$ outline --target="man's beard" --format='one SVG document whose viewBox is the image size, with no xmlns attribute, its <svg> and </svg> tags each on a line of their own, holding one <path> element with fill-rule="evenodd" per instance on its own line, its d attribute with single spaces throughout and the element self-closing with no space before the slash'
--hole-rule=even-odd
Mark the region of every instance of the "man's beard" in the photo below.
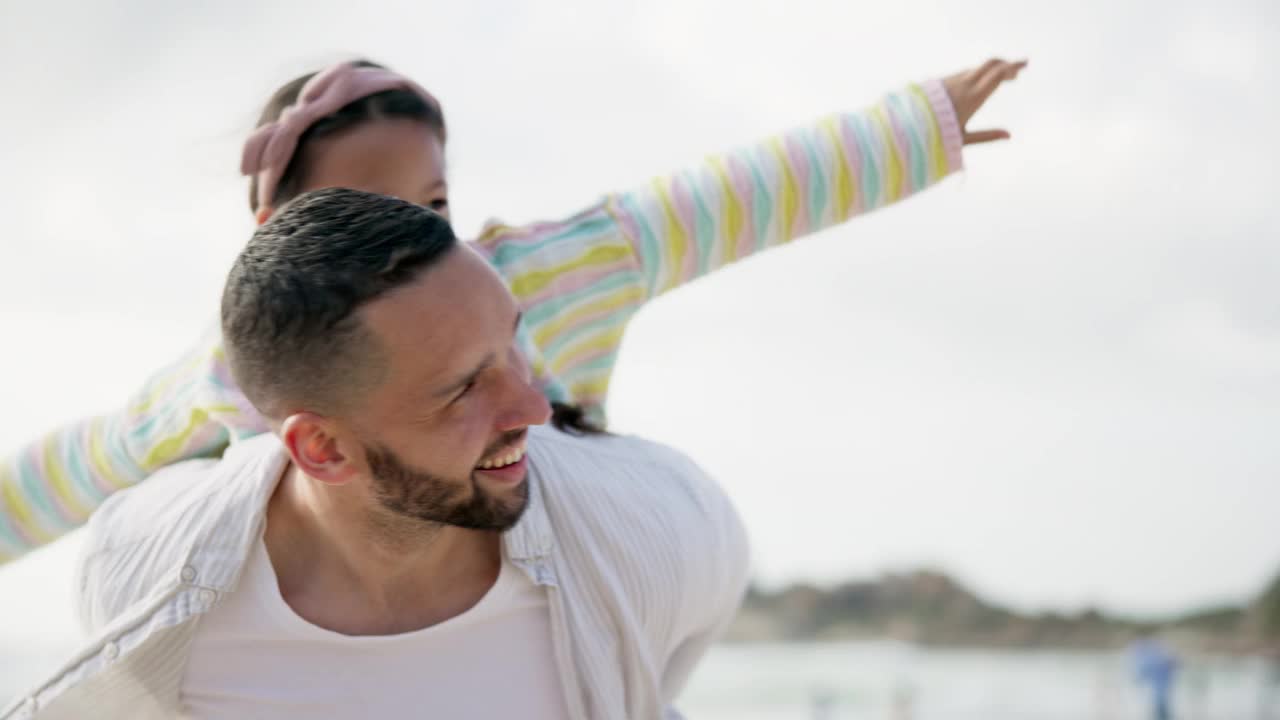
<svg viewBox="0 0 1280 720">
<path fill-rule="evenodd" d="M 375 497 L 382 506 L 396 515 L 422 521 L 471 529 L 504 531 L 513 527 L 522 515 L 528 500 L 528 479 L 511 489 L 506 497 L 498 497 L 486 491 L 472 474 L 464 481 L 453 481 L 410 467 L 393 452 L 385 447 L 365 447 L 365 454 L 372 475 Z"/>
</svg>

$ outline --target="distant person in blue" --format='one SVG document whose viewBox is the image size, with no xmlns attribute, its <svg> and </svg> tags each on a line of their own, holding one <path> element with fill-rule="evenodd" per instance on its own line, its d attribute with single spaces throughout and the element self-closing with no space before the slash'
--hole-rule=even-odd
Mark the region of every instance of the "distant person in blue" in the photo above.
<svg viewBox="0 0 1280 720">
<path fill-rule="evenodd" d="M 1174 680 L 1178 665 L 1177 659 L 1170 649 L 1154 637 L 1150 636 L 1137 640 L 1131 647 L 1135 673 L 1139 682 L 1150 687 L 1155 720 L 1171 720 L 1171 699 Z"/>
</svg>

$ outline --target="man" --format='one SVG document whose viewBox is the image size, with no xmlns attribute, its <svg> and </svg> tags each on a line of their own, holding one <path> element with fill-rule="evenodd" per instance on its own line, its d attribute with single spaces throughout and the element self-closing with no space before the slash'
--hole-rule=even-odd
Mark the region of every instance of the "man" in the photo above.
<svg viewBox="0 0 1280 720">
<path fill-rule="evenodd" d="M 410 203 L 357 191 L 330 189 L 303 195 L 257 232 L 232 269 L 223 297 L 223 332 L 232 375 L 258 411 L 271 421 L 274 434 L 239 443 L 221 460 L 180 464 L 108 502 L 92 521 L 80 575 L 83 619 L 96 636 L 90 647 L 8 717 L 69 718 L 654 718 L 675 716 L 670 705 L 698 659 L 735 612 L 746 583 L 744 532 L 726 496 L 685 457 L 653 443 L 605 435 L 577 437 L 538 427 L 550 414 L 514 341 L 520 320 L 515 300 L 485 260 L 457 242 L 444 219 Z"/>
</svg>

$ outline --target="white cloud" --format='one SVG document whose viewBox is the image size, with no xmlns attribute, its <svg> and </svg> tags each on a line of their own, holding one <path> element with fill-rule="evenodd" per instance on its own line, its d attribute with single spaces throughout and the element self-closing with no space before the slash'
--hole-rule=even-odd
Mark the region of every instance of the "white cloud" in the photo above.
<svg viewBox="0 0 1280 720">
<path fill-rule="evenodd" d="M 1270 335 L 1243 325 L 1220 304 L 1204 302 L 1194 302 L 1169 308 L 1150 329 L 1147 338 L 1154 359 L 1180 359 L 1222 381 L 1246 384 L 1252 380 L 1273 381 L 1280 376 L 1280 334 Z"/>
</svg>

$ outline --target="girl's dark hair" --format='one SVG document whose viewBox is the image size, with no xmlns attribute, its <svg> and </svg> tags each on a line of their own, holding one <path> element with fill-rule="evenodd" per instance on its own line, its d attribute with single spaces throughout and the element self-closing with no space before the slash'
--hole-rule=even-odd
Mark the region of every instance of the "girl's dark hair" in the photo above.
<svg viewBox="0 0 1280 720">
<path fill-rule="evenodd" d="M 608 434 L 604 427 L 591 420 L 581 406 L 556 402 L 551 402 L 552 414 L 551 423 L 560 431 L 577 435 L 587 435 Z"/>
<path fill-rule="evenodd" d="M 347 104 L 335 112 L 317 121 L 300 136 L 297 147 L 278 184 L 272 202 L 273 207 L 278 208 L 298 195 L 306 172 L 307 145 L 311 140 L 333 135 L 372 120 L 391 118 L 405 118 L 420 121 L 436 133 L 442 143 L 446 141 L 446 124 L 441 109 L 426 102 L 418 95 L 408 90 L 392 89 L 370 95 Z M 317 73 L 310 73 L 293 80 L 278 89 L 268 101 L 259 118 L 257 127 L 276 121 L 284 110 L 295 103 L 303 87 Z M 257 195 L 257 177 L 250 180 L 249 197 L 251 209 L 255 212 L 259 209 Z M 386 69 L 383 65 L 364 60 L 354 62 L 357 67 Z"/>
</svg>

